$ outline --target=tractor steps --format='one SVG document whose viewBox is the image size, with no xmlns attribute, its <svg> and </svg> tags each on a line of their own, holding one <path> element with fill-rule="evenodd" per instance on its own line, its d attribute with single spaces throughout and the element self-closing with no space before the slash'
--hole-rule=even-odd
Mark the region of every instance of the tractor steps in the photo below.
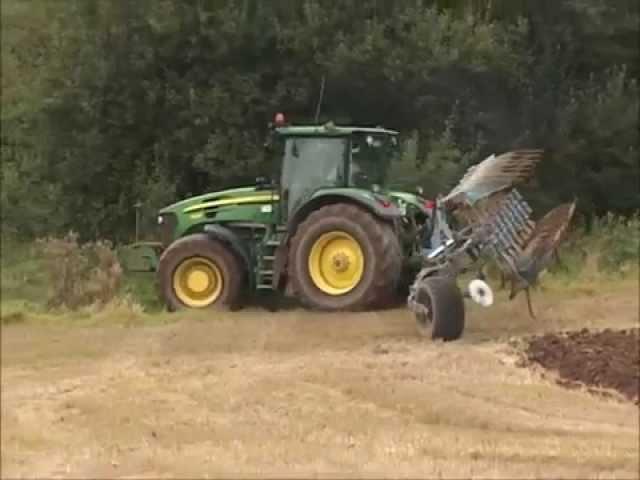
<svg viewBox="0 0 640 480">
<path fill-rule="evenodd" d="M 274 290 L 272 282 L 274 271 L 275 251 L 281 244 L 280 236 L 276 232 L 277 238 L 272 238 L 264 242 L 262 255 L 260 255 L 256 271 L 257 275 L 256 288 L 259 290 Z"/>
<path fill-rule="evenodd" d="M 256 287 L 259 290 L 274 290 L 272 282 L 273 274 L 273 270 L 260 270 L 258 273 L 258 281 Z"/>
</svg>

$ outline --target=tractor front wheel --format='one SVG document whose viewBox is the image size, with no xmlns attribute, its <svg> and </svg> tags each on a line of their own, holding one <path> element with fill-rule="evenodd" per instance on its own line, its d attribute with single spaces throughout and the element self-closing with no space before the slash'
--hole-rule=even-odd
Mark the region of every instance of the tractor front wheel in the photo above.
<svg viewBox="0 0 640 480">
<path fill-rule="evenodd" d="M 402 265 L 401 250 L 397 244 L 398 240 L 390 225 L 379 220 L 366 210 L 350 204 L 332 204 L 320 208 L 311 214 L 299 227 L 291 242 L 288 273 L 294 293 L 309 307 L 327 311 L 350 310 L 363 310 L 377 307 L 397 285 Z"/>
<path fill-rule="evenodd" d="M 445 341 L 458 340 L 462 335 L 465 324 L 465 308 L 463 295 L 453 279 L 442 276 L 435 276 L 424 279 L 418 287 L 416 301 L 425 307 L 428 313 L 420 313 L 416 315 L 417 326 L 420 334 L 424 336 L 429 336 L 433 339 L 441 339 Z"/>
<path fill-rule="evenodd" d="M 174 311 L 182 309 L 200 309 L 214 307 L 233 308 L 240 297 L 244 275 L 241 263 L 226 245 L 202 233 L 186 236 L 176 241 L 163 252 L 158 265 L 158 275 L 161 294 L 169 310 Z"/>
</svg>

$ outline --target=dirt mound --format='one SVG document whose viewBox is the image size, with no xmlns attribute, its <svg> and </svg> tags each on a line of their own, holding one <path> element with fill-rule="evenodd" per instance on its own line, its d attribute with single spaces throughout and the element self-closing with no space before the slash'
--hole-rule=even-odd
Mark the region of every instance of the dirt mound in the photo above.
<svg viewBox="0 0 640 480">
<path fill-rule="evenodd" d="M 531 339 L 526 351 L 529 362 L 538 364 L 547 369 L 557 372 L 559 376 L 559 383 L 568 387 L 576 387 L 584 385 L 591 391 L 604 388 L 616 390 L 639 406 L 640 372 L 639 343 L 640 328 L 635 329 L 617 330 L 606 329 L 596 332 L 585 329 L 578 331 L 562 333 L 551 333 Z"/>
</svg>

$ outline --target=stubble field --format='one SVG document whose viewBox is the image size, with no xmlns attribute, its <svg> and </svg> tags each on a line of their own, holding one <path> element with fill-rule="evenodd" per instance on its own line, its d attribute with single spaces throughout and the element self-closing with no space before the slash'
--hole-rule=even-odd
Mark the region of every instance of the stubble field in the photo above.
<svg viewBox="0 0 640 480">
<path fill-rule="evenodd" d="M 579 288 L 534 294 L 538 319 L 529 319 L 523 298 L 510 303 L 498 298 L 498 305 L 486 310 L 471 305 L 464 339 L 441 344 L 416 336 L 411 314 L 404 309 L 376 313 L 329 315 L 293 310 L 271 313 L 257 308 L 236 313 L 185 315 L 167 324 L 148 324 L 133 314 L 105 313 L 86 326 L 30 321 L 2 326 L 2 478 L 31 477 L 64 478 L 348 477 L 359 478 L 393 477 L 578 478 L 639 478 L 638 405 L 609 387 L 601 395 L 575 384 L 567 389 L 560 372 L 543 368 L 541 359 L 559 356 L 528 347 L 534 335 L 569 330 L 638 327 L 638 303 L 636 280 L 605 288 Z M 638 368 L 637 350 L 627 348 L 626 365 Z"/>
</svg>

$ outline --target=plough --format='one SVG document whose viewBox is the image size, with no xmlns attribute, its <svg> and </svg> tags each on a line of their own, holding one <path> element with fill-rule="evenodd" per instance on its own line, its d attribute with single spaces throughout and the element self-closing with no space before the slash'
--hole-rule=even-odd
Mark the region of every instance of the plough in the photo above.
<svg viewBox="0 0 640 480">
<path fill-rule="evenodd" d="M 558 205 L 536 222 L 531 217 L 532 209 L 515 186 L 529 180 L 542 157 L 542 150 L 517 150 L 497 156 L 493 155 L 469 169 L 452 191 L 437 199 L 430 237 L 430 247 L 424 250 L 423 266 L 411 286 L 407 302 L 422 332 L 427 331 L 435 338 L 439 337 L 449 340 L 458 339 L 464 327 L 464 311 L 463 298 L 470 298 L 480 305 L 489 306 L 493 303 L 493 291 L 487 283 L 484 268 L 490 261 L 495 262 L 510 285 L 509 300 L 514 299 L 520 292 L 525 291 L 530 316 L 535 318 L 531 303 L 530 288 L 536 285 L 540 274 L 557 256 L 557 249 L 565 237 L 576 208 L 576 201 Z M 475 271 L 475 276 L 463 294 L 457 294 L 456 280 L 462 274 Z"/>
</svg>

